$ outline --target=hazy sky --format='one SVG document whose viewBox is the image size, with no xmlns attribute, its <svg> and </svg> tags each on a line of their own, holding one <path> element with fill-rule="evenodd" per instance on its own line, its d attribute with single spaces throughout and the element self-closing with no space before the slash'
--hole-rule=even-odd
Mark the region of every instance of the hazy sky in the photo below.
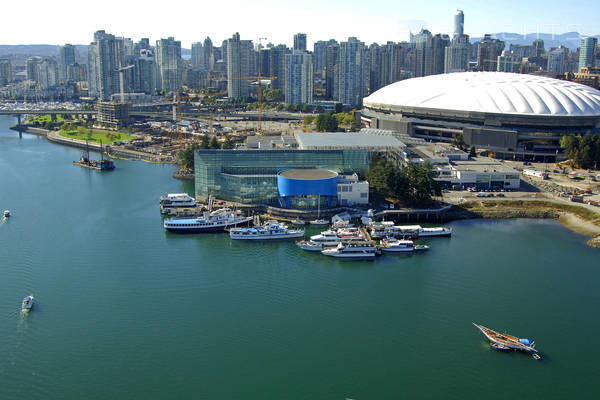
<svg viewBox="0 0 600 400">
<path fill-rule="evenodd" d="M 297 0 L 293 1 L 239 0 L 220 1 L 156 0 L 78 0 L 30 0 L 26 2 L 3 0 L 0 10 L 0 44 L 87 44 L 92 40 L 93 32 L 100 29 L 136 40 L 148 36 L 152 42 L 161 37 L 173 36 L 189 49 L 191 42 L 202 41 L 208 34 L 216 45 L 238 30 L 242 38 L 254 40 L 263 37 L 274 43 L 292 44 L 292 35 L 297 32 L 307 32 L 310 49 L 314 40 L 339 39 L 355 36 L 366 43 L 408 40 L 408 32 L 425 27 L 434 33 L 451 33 L 455 9 L 465 10 L 465 33 L 475 37 L 494 32 L 543 33 L 578 31 L 585 35 L 600 34 L 600 20 L 596 0 L 518 0 L 490 1 L 460 0 L 453 2 L 438 0 Z"/>
</svg>

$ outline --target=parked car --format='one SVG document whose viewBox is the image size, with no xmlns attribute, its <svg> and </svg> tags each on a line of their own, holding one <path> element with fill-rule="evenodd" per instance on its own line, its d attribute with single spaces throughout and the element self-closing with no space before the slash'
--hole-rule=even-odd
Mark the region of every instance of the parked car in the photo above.
<svg viewBox="0 0 600 400">
<path fill-rule="evenodd" d="M 487 197 L 487 194 L 482 192 L 478 193 L 477 193 L 476 197 Z"/>
</svg>

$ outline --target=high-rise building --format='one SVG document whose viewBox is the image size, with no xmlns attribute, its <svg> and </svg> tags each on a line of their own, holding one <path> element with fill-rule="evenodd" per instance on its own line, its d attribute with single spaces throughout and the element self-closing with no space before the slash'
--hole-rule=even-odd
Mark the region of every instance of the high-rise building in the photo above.
<svg viewBox="0 0 600 400">
<path fill-rule="evenodd" d="M 271 84 L 272 89 L 284 91 L 285 87 L 285 55 L 291 52 L 285 45 L 281 44 L 273 47 L 269 51 L 269 62 L 270 76 L 273 76 L 277 78 Z"/>
<path fill-rule="evenodd" d="M 562 76 L 566 71 L 566 62 L 569 52 L 569 50 L 563 46 L 558 46 L 560 47 L 550 50 L 548 53 L 547 65 L 546 70 L 558 76 Z"/>
<path fill-rule="evenodd" d="M 324 66 L 325 70 L 326 90 L 326 99 L 332 99 L 336 98 L 336 80 L 335 78 L 337 73 L 340 45 L 335 41 L 331 42 L 327 45 Z"/>
<path fill-rule="evenodd" d="M 461 35 L 455 35 L 450 45 L 445 48 L 445 62 L 444 73 L 459 72 L 468 71 L 468 64 L 471 52 L 469 39 L 469 35 Z"/>
<path fill-rule="evenodd" d="M 77 82 L 86 81 L 87 79 L 87 74 L 86 65 L 79 64 L 75 63 L 67 67 L 67 81 Z"/>
<path fill-rule="evenodd" d="M 368 55 L 364 43 L 354 37 L 350 37 L 346 42 L 341 42 L 340 47 L 336 80 L 338 85 L 337 100 L 343 104 L 354 106 L 358 106 L 362 104 L 362 99 L 366 93 L 367 72 L 369 68 Z"/>
<path fill-rule="evenodd" d="M 38 69 L 38 65 L 42 62 L 42 58 L 38 56 L 32 56 L 34 57 L 29 57 L 26 62 L 26 68 L 27 80 L 33 81 L 37 83 L 38 81 L 39 83 Z"/>
<path fill-rule="evenodd" d="M 444 73 L 445 67 L 445 49 L 449 46 L 451 42 L 449 36 L 445 34 L 437 34 L 432 37 L 432 59 L 431 74 L 440 74 Z"/>
<path fill-rule="evenodd" d="M 208 71 L 214 70 L 215 59 L 213 49 L 213 44 L 210 37 L 206 37 L 203 44 L 203 60 L 202 64 L 204 68 Z"/>
<path fill-rule="evenodd" d="M 176 40 L 172 37 L 168 37 L 170 38 L 157 40 L 156 45 L 156 53 L 155 55 L 158 72 L 158 80 L 160 89 L 166 93 L 179 91 L 182 87 L 182 82 L 183 62 L 181 56 L 181 42 Z"/>
<path fill-rule="evenodd" d="M 327 46 L 331 44 L 337 43 L 332 39 L 328 41 L 318 41 L 314 43 L 313 54 L 314 70 L 315 74 L 322 74 L 325 70 L 325 65 Z"/>
<path fill-rule="evenodd" d="M 521 58 L 519 59 L 509 52 L 503 50 L 501 55 L 497 57 L 497 72 L 508 72 L 515 73 L 520 71 Z"/>
<path fill-rule="evenodd" d="M 310 104 L 313 102 L 313 58 L 311 53 L 300 51 L 294 51 L 290 54 L 286 54 L 285 59 L 285 103 L 294 105 L 299 104 L 299 105 Z"/>
<path fill-rule="evenodd" d="M 155 94 L 157 87 L 157 68 L 155 58 L 152 50 L 148 49 L 142 49 L 139 56 L 136 60 L 134 69 L 135 73 L 134 87 L 134 91 L 140 93 Z"/>
<path fill-rule="evenodd" d="M 67 69 L 69 65 L 75 64 L 76 60 L 76 53 L 75 46 L 70 44 L 66 44 L 60 48 L 59 53 L 59 79 L 62 81 L 67 80 Z"/>
<path fill-rule="evenodd" d="M 454 18 L 454 36 L 464 35 L 464 14 L 462 10 L 457 10 L 455 15 Z"/>
<path fill-rule="evenodd" d="M 0 86 L 4 86 L 8 83 L 12 82 L 12 65 L 10 59 L 6 58 L 0 58 Z"/>
<path fill-rule="evenodd" d="M 479 43 L 477 61 L 478 67 L 480 71 L 497 71 L 497 66 L 498 58 L 504 49 L 505 43 L 498 39 L 492 38 L 490 34 L 485 34 L 483 39 Z"/>
<path fill-rule="evenodd" d="M 201 42 L 196 42 L 191 44 L 191 58 L 190 60 L 193 67 L 198 68 L 204 68 L 204 66 L 203 47 Z"/>
<path fill-rule="evenodd" d="M 251 53 L 253 50 L 252 42 L 247 40 L 240 40 L 240 35 L 236 32 L 231 38 L 227 40 L 227 71 L 228 97 L 235 99 L 247 97 L 250 95 L 249 86 L 249 80 L 242 78 L 250 76 L 250 69 Z"/>
<path fill-rule="evenodd" d="M 59 75 L 58 66 L 57 62 L 53 59 L 49 57 L 44 57 L 42 61 L 37 65 L 38 73 L 38 81 L 40 89 L 47 89 L 58 85 L 59 81 Z"/>
<path fill-rule="evenodd" d="M 89 95 L 104 100 L 110 99 L 112 94 L 119 93 L 119 74 L 116 69 L 124 65 L 119 41 L 113 34 L 107 34 L 103 29 L 94 33 L 94 40 L 88 47 L 88 85 Z"/>
<path fill-rule="evenodd" d="M 595 66 L 595 54 L 598 42 L 597 38 L 590 37 L 586 38 L 582 38 L 579 53 L 579 72 L 582 72 L 582 67 L 587 67 L 591 68 Z"/>
<path fill-rule="evenodd" d="M 298 33 L 294 35 L 293 40 L 294 44 L 293 45 L 293 50 L 300 51 L 306 51 L 307 49 L 307 37 L 306 33 Z"/>
<path fill-rule="evenodd" d="M 433 72 L 433 45 L 432 41 L 433 39 L 432 35 L 428 30 L 422 29 L 419 33 L 410 35 L 413 54 L 412 64 L 412 72 L 414 77 L 421 77 L 431 75 Z"/>
</svg>

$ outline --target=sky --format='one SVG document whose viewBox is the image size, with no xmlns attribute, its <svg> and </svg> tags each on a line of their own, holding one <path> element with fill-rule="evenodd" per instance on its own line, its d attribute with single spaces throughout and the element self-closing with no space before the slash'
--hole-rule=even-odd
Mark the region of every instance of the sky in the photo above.
<svg viewBox="0 0 600 400">
<path fill-rule="evenodd" d="M 600 21 L 596 0 L 516 0 L 492 1 L 458 0 L 454 2 L 439 0 L 297 0 L 293 1 L 239 0 L 216 1 L 196 0 L 98 0 L 94 1 L 54 0 L 30 0 L 24 3 L 11 0 L 4 0 L 0 8 L 0 44 L 87 44 L 92 40 L 94 31 L 102 29 L 117 36 L 129 37 L 136 41 L 143 37 L 149 37 L 152 43 L 159 38 L 173 36 L 186 48 L 210 35 L 216 46 L 235 32 L 239 32 L 242 39 L 276 43 L 292 44 L 294 32 L 306 32 L 310 50 L 314 41 L 331 39 L 343 40 L 354 35 L 365 43 L 408 40 L 410 31 L 416 32 L 423 27 L 434 33 L 452 33 L 455 9 L 463 9 L 465 16 L 465 33 L 477 38 L 486 33 L 508 32 L 533 34 L 537 32 L 558 34 L 575 30 L 585 35 L 600 35 Z"/>
</svg>

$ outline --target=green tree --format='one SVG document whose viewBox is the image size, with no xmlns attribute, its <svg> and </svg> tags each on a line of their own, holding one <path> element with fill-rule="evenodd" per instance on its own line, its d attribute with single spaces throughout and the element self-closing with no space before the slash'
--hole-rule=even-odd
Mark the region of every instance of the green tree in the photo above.
<svg viewBox="0 0 600 400">
<path fill-rule="evenodd" d="M 319 114 L 316 119 L 316 127 L 317 131 L 324 132 L 336 132 L 338 129 L 338 121 L 333 115 L 329 114 Z"/>
<path fill-rule="evenodd" d="M 303 122 L 303 126 L 307 126 L 311 125 L 314 121 L 315 117 L 311 115 L 307 115 L 306 117 L 305 115 Z"/>
<path fill-rule="evenodd" d="M 209 147 L 209 138 L 207 134 L 204 134 L 201 139 L 201 141 L 199 147 L 201 149 L 208 149 Z"/>
<path fill-rule="evenodd" d="M 216 136 L 212 136 L 212 138 L 210 140 L 209 148 L 212 149 L 219 149 L 220 147 L 217 140 Z"/>
<path fill-rule="evenodd" d="M 467 147 L 465 142 L 463 133 L 458 133 L 454 139 L 452 143 L 455 147 L 459 148 L 459 149 L 464 151 L 466 148 Z"/>
<path fill-rule="evenodd" d="M 276 107 L 276 111 L 283 111 L 285 107 L 284 105 L 280 103 L 280 105 L 279 103 Z"/>
<path fill-rule="evenodd" d="M 321 114 L 319 113 L 323 113 L 324 110 L 322 106 L 321 105 L 317 105 L 314 110 L 315 112 Z"/>
<path fill-rule="evenodd" d="M 234 143 L 233 143 L 228 135 L 226 135 L 223 143 L 221 147 L 223 149 L 233 149 L 234 147 Z"/>
<path fill-rule="evenodd" d="M 311 112 L 311 108 L 308 104 L 304 104 L 302 108 L 302 112 L 306 113 Z"/>
</svg>

